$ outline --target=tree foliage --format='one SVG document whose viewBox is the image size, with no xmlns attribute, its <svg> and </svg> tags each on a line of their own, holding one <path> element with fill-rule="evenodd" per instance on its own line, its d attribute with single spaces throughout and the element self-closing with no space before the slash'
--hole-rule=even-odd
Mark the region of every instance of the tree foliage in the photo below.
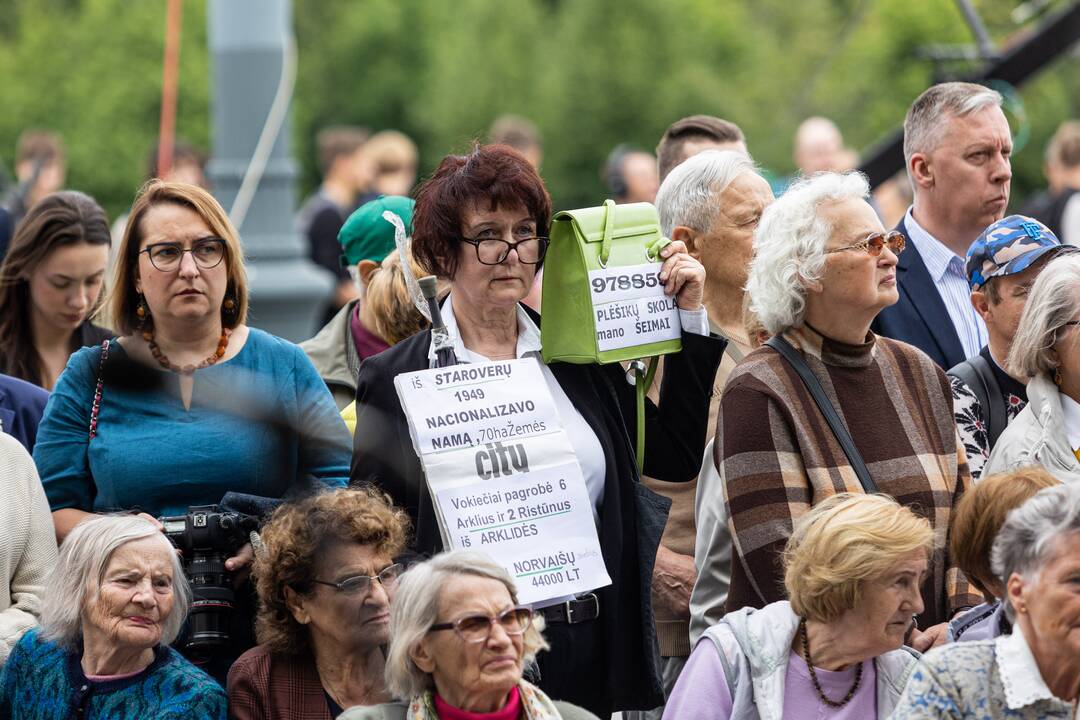
<svg viewBox="0 0 1080 720">
<path fill-rule="evenodd" d="M 651 150 L 670 121 L 698 111 L 728 118 L 744 127 L 754 158 L 778 174 L 790 172 L 792 131 L 805 116 L 819 113 L 835 119 L 852 148 L 863 149 L 898 126 L 909 103 L 934 78 L 934 68 L 916 52 L 927 44 L 972 42 L 953 0 L 754 0 L 534 0 L 431 2 L 427 0 L 305 0 L 294 7 L 300 66 L 292 113 L 293 145 L 302 164 L 304 191 L 318 183 L 312 135 L 330 123 L 401 129 L 419 141 L 423 171 L 430 171 L 445 153 L 465 150 L 501 113 L 514 112 L 534 119 L 545 137 L 544 175 L 559 208 L 595 203 L 604 197 L 598 170 L 611 147 L 625 141 Z M 26 127 L 47 127 L 63 133 L 69 154 L 69 184 L 96 195 L 113 215 L 124 209 L 144 177 L 146 156 L 157 132 L 165 10 L 164 0 L 0 0 L 0 77 L 4 78 L 0 134 L 0 158 L 9 169 L 17 136 Z M 1060 60 L 1021 91 L 1031 125 L 1031 141 L 1015 158 L 1014 198 L 1041 185 L 1042 147 L 1061 119 L 1079 115 L 1080 78 L 1075 57 Z M 178 135 L 208 148 L 209 66 L 205 0 L 184 2 Z M 1015 3 L 987 0 L 976 4 L 999 43 L 1016 30 L 1008 16 Z"/>
</svg>

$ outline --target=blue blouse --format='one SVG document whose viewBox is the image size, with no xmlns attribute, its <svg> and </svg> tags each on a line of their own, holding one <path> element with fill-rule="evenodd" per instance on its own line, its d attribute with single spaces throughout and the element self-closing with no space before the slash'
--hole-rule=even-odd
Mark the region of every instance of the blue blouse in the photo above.
<svg viewBox="0 0 1080 720">
<path fill-rule="evenodd" d="M 83 348 L 72 356 L 46 405 L 33 456 L 52 510 L 74 508 L 90 512 L 138 509 L 156 516 L 185 514 L 189 506 L 218 503 L 228 490 L 278 499 L 309 475 L 329 486 L 346 485 L 351 455 L 351 438 L 323 381 L 300 347 L 252 327 L 243 348 L 232 358 L 195 372 L 190 410 L 183 407 L 177 374 L 137 365 L 122 373 L 106 371 L 95 439 L 89 440 L 91 408 L 98 377 L 101 347 Z M 112 341 L 106 365 L 115 368 L 131 362 L 121 345 Z"/>
</svg>

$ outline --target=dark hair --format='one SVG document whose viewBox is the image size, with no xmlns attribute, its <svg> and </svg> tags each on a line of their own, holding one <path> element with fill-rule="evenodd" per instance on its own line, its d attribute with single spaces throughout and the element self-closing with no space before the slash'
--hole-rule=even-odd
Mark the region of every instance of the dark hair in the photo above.
<svg viewBox="0 0 1080 720">
<path fill-rule="evenodd" d="M 331 169 L 337 159 L 351 155 L 364 145 L 370 137 L 370 133 L 366 128 L 345 126 L 334 126 L 322 129 L 316 136 L 316 141 L 320 171 L 324 178 Z"/>
<path fill-rule="evenodd" d="M 423 183 L 418 192 L 413 219 L 412 252 L 417 262 L 429 272 L 452 280 L 457 270 L 463 211 L 471 203 L 487 203 L 489 209 L 523 207 L 535 221 L 538 235 L 547 236 L 550 228 L 551 200 L 543 182 L 531 164 L 517 151 L 505 145 L 476 145 L 468 155 L 449 155 L 444 157 L 434 174 Z"/>
<path fill-rule="evenodd" d="M 745 137 L 741 129 L 734 123 L 717 117 L 705 115 L 694 115 L 680 119 L 667 128 L 656 149 L 658 163 L 659 177 L 661 181 L 680 163 L 683 145 L 688 141 L 704 139 L 719 143 L 745 143 Z"/>
<path fill-rule="evenodd" d="M 180 165 L 197 165 L 200 169 L 204 169 L 207 161 L 206 155 L 193 145 L 183 140 L 177 140 L 174 144 L 172 162 L 174 168 Z M 147 180 L 159 177 L 158 159 L 159 155 L 159 141 L 155 141 L 149 150 L 146 158 Z"/>
<path fill-rule="evenodd" d="M 78 191 L 60 191 L 46 196 L 33 206 L 17 227 L 0 270 L 0 372 L 43 386 L 40 372 L 43 362 L 33 342 L 29 317 L 29 278 L 45 258 L 57 248 L 84 243 L 109 246 L 112 242 L 106 214 L 93 198 Z M 93 315 L 103 298 L 102 292 L 88 316 Z"/>
</svg>

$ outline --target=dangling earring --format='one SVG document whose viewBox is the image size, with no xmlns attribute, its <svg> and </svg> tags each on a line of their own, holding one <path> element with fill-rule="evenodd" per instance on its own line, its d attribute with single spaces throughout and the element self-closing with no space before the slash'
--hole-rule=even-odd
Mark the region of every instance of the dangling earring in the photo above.
<svg viewBox="0 0 1080 720">
<path fill-rule="evenodd" d="M 1054 373 L 1054 382 L 1059 388 L 1062 384 L 1063 380 L 1061 370 L 1061 366 L 1056 366 Z"/>
<path fill-rule="evenodd" d="M 140 321 L 140 323 L 144 323 L 149 316 L 149 310 L 145 302 L 145 298 L 140 293 L 136 308 L 136 314 Z"/>
<path fill-rule="evenodd" d="M 235 299 L 228 295 L 224 300 L 223 305 L 223 310 L 226 315 L 233 316 L 237 313 L 237 305 Z"/>
</svg>

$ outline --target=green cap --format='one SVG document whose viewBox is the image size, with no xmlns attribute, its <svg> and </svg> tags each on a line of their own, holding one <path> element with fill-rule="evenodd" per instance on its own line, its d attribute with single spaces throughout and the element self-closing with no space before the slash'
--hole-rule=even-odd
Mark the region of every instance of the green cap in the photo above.
<svg viewBox="0 0 1080 720">
<path fill-rule="evenodd" d="M 338 240 L 344 251 L 342 262 L 347 265 L 355 265 L 364 259 L 380 262 L 396 248 L 394 225 L 382 217 L 384 211 L 388 210 L 398 215 L 403 221 L 407 234 L 411 236 L 412 230 L 412 216 L 415 203 L 412 199 L 400 196 L 381 196 L 376 199 L 366 203 L 352 213 L 339 231 Z"/>
</svg>

